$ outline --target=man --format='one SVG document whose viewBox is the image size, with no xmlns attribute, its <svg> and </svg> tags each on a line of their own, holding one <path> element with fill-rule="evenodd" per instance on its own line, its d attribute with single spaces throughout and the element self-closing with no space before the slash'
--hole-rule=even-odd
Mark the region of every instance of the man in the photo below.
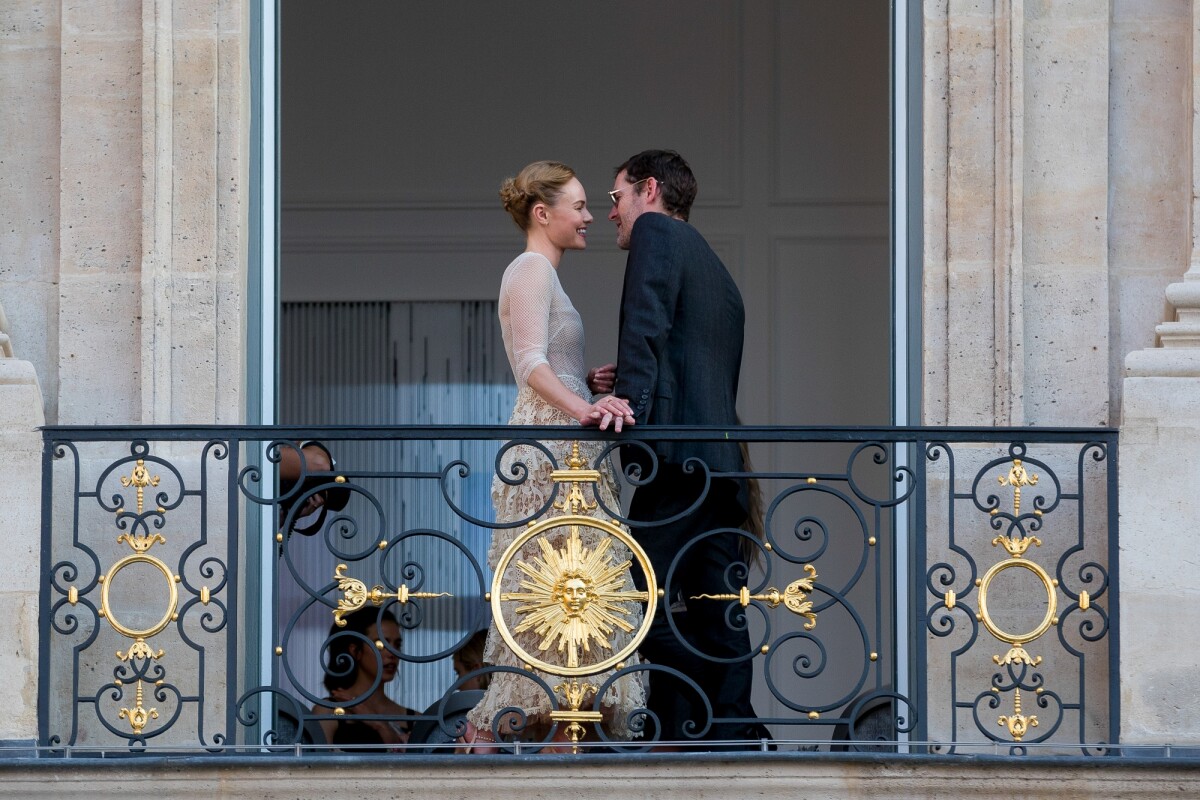
<svg viewBox="0 0 1200 800">
<path fill-rule="evenodd" d="M 609 219 L 617 225 L 617 245 L 628 252 L 622 301 L 615 395 L 629 399 L 637 424 L 735 426 L 737 391 L 743 343 L 744 309 L 740 293 L 728 271 L 698 231 L 687 222 L 698 185 L 687 162 L 673 151 L 650 150 L 635 155 L 616 169 Z M 731 441 L 650 443 L 657 457 L 657 476 L 635 491 L 629 515 L 635 522 L 634 536 L 646 551 L 661 587 L 669 592 L 640 651 L 649 661 L 679 670 L 699 684 L 713 705 L 713 717 L 739 720 L 712 725 L 705 739 L 749 739 L 767 735 L 755 719 L 750 700 L 753 673 L 748 633 L 741 614 L 726 615 L 729 602 L 690 599 L 697 595 L 736 592 L 746 576 L 729 566 L 745 562 L 739 555 L 739 535 L 728 530 L 706 537 L 685 550 L 688 541 L 711 530 L 740 528 L 747 516 L 745 481 L 710 475 L 744 470 L 739 444 Z M 657 671 L 651 674 L 650 709 L 660 716 L 662 739 L 688 739 L 683 724 L 690 719 L 703 726 L 707 715 L 678 681 Z M 679 595 L 686 605 L 686 621 L 678 625 L 691 648 L 680 642 L 667 620 L 667 606 Z M 653 467 L 644 450 L 629 445 L 622 450 L 623 460 L 636 464 L 645 480 Z M 683 555 L 667 585 L 669 567 L 682 550 Z M 689 510 L 681 519 L 655 525 Z M 644 589 L 645 576 L 634 575 Z"/>
</svg>

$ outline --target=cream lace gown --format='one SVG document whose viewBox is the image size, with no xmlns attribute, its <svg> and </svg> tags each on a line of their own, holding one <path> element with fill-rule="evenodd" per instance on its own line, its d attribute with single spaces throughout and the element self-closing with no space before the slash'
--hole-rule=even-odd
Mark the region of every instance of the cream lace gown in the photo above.
<svg viewBox="0 0 1200 800">
<path fill-rule="evenodd" d="M 592 396 L 586 385 L 582 321 L 559 282 L 556 270 L 543 255 L 526 252 L 517 257 L 504 272 L 499 299 L 499 315 L 506 351 L 519 387 L 510 425 L 577 425 L 575 420 L 546 401 L 526 383 L 531 372 L 540 364 L 547 364 L 570 390 L 591 403 Z M 514 487 L 494 478 L 492 493 L 498 523 L 527 519 L 546 503 L 552 491 L 551 464 L 540 451 L 524 446 L 509 449 L 501 464 L 502 473 L 511 477 L 513 463 L 522 462 L 530 469 L 527 479 Z M 498 711 L 511 707 L 525 709 L 530 721 L 547 721 L 551 703 L 544 690 L 528 679 L 509 673 L 494 673 L 485 695 L 467 717 L 478 729 L 489 730 Z M 617 738 L 629 736 L 628 713 L 645 705 L 645 692 L 641 677 L 634 673 L 616 681 L 602 699 L 606 732 Z M 493 665 L 523 667 L 523 663 L 508 649 L 493 623 L 488 634 L 483 661 Z M 616 629 L 611 638 L 612 651 L 595 645 L 579 654 L 580 665 L 601 661 L 629 643 L 631 635 Z M 494 530 L 488 560 L 493 571 L 502 553 L 524 529 L 520 524 L 514 528 Z M 601 466 L 602 480 L 594 485 L 604 504 L 615 510 L 619 508 L 610 464 Z M 538 653 L 542 636 L 531 630 L 513 635 L 527 653 L 557 664 L 556 653 Z M 542 442 L 554 455 L 560 468 L 565 468 L 571 442 Z M 602 448 L 599 442 L 581 442 L 581 453 L 591 467 Z M 501 587 L 504 592 L 521 592 L 517 570 L 510 568 Z M 598 531 L 582 529 L 582 546 L 592 549 L 606 536 Z M 530 563 L 541 555 L 536 540 L 528 543 L 518 557 Z M 627 546 L 613 540 L 612 557 L 616 563 L 632 558 Z M 612 674 L 608 672 L 585 679 L 597 687 Z M 563 680 L 555 676 L 538 673 L 552 688 Z M 642 621 L 640 608 L 630 621 L 636 631 Z M 513 632 L 520 620 L 506 619 L 508 629 Z M 627 569 L 625 590 L 635 590 Z M 636 654 L 626 660 L 627 666 L 639 663 Z M 589 513 L 602 517 L 604 512 L 599 508 Z M 591 501 L 590 489 L 584 488 L 586 498 Z"/>
</svg>

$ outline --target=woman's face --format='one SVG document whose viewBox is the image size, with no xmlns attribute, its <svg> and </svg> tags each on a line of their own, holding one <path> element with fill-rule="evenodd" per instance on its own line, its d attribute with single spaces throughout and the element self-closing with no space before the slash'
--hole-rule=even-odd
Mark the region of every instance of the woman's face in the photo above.
<svg viewBox="0 0 1200 800">
<path fill-rule="evenodd" d="M 465 657 L 461 652 L 454 654 L 453 665 L 457 675 L 461 676 L 480 668 L 484 665 L 475 660 L 474 656 Z M 459 689 L 464 690 L 468 690 L 484 688 L 483 682 L 486 678 L 483 676 L 475 676 L 460 686 Z"/>
<path fill-rule="evenodd" d="M 380 682 L 387 683 L 394 679 L 398 670 L 399 659 L 392 650 L 400 652 L 402 639 L 399 627 L 394 621 L 383 620 L 383 640 L 391 649 L 378 650 L 375 646 L 356 643 L 351 646 L 352 651 L 362 675 L 374 683 L 379 666 L 382 665 L 383 673 Z M 364 633 L 373 642 L 380 639 L 376 624 L 371 624 Z M 377 658 L 372 651 L 378 654 Z"/>
<path fill-rule="evenodd" d="M 564 250 L 581 250 L 586 248 L 586 230 L 594 218 L 588 210 L 586 194 L 579 180 L 573 177 L 563 188 L 552 206 L 547 206 L 547 234 L 552 244 Z"/>
</svg>

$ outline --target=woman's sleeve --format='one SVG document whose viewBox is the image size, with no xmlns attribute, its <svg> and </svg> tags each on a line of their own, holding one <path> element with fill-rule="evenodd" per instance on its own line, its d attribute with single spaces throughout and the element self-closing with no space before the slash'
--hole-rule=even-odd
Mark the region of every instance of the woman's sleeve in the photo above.
<svg viewBox="0 0 1200 800">
<path fill-rule="evenodd" d="M 541 258 L 530 258 L 515 264 L 505 288 L 508 294 L 510 320 L 512 331 L 513 371 L 519 385 L 527 385 L 530 373 L 541 364 L 548 364 L 547 353 L 549 337 L 549 317 L 553 286 L 553 268 Z"/>
</svg>

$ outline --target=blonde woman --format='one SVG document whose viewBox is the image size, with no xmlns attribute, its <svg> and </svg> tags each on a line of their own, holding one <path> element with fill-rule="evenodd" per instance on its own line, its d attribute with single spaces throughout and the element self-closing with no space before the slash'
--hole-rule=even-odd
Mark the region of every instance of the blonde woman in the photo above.
<svg viewBox="0 0 1200 800">
<path fill-rule="evenodd" d="M 560 282 L 557 274 L 566 251 L 585 249 L 588 228 L 593 220 L 583 186 L 569 167 L 557 162 L 541 161 L 530 164 L 503 183 L 500 194 L 504 206 L 526 237 L 524 251 L 504 270 L 499 297 L 499 315 L 505 347 L 519 389 L 510 425 L 591 425 L 618 430 L 633 423 L 632 409 L 625 400 L 593 391 L 611 391 L 615 369 L 612 364 L 587 372 L 584 360 L 584 340 L 581 320 Z M 520 674 L 494 673 L 484 696 L 468 716 L 467 742 L 476 746 L 509 735 L 518 724 L 511 714 L 500 714 L 504 708 L 522 708 L 527 714 L 522 738 L 541 740 L 549 730 L 550 699 L 544 690 Z M 524 446 L 510 449 L 501 464 L 502 474 L 511 475 L 514 464 L 521 463 L 530 470 L 524 480 L 512 485 L 494 478 L 492 492 L 498 523 L 527 520 L 546 504 L 554 488 L 549 474 L 555 466 L 537 449 Z M 641 679 L 632 675 L 617 680 L 601 699 L 605 731 L 617 737 L 628 735 L 631 711 L 644 706 L 645 694 Z M 488 634 L 483 661 L 492 665 L 524 667 L 504 643 L 493 622 Z M 500 556 L 521 531 L 521 526 L 495 531 L 489 554 L 489 565 L 494 569 Z M 606 464 L 596 490 L 609 509 L 618 508 L 612 470 Z M 571 442 L 542 442 L 554 455 L 559 467 L 564 467 Z M 535 654 L 542 637 L 532 630 L 516 635 L 523 649 Z M 597 662 L 612 654 L 595 644 L 580 654 L 580 663 Z M 600 453 L 599 442 L 581 443 L 583 456 L 592 464 Z M 515 570 L 510 570 L 502 591 L 521 591 Z M 616 564 L 631 557 L 626 547 L 615 541 L 613 557 Z M 594 548 L 603 534 L 584 530 L 584 547 Z M 630 640 L 619 629 L 610 641 L 615 651 Z M 519 557 L 529 562 L 540 555 L 535 541 Z M 552 687 L 562 680 L 553 676 L 539 675 Z M 588 678 L 595 686 L 604 682 L 607 673 Z M 635 590 L 626 569 L 627 589 Z M 519 620 L 505 620 L 513 631 Z M 640 609 L 632 623 L 640 624 Z"/>
</svg>

